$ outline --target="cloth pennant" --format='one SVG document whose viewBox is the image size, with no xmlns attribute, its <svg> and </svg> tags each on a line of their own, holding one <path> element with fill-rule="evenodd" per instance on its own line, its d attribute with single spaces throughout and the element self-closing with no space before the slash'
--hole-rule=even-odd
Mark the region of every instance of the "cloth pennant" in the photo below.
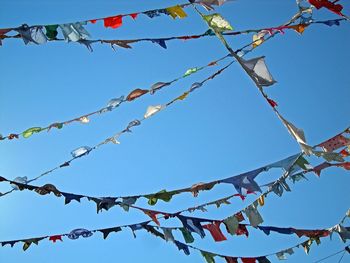
<svg viewBox="0 0 350 263">
<path fill-rule="evenodd" d="M 187 15 L 181 6 L 178 5 L 176 6 L 166 8 L 166 10 L 173 19 L 176 19 L 178 16 L 180 19 L 183 18 L 187 17 Z"/>
<path fill-rule="evenodd" d="M 116 16 L 104 18 L 104 25 L 106 28 L 110 27 L 114 29 L 118 28 L 118 27 L 122 26 L 123 20 L 122 21 L 123 16 L 119 15 L 117 16 Z"/>
<path fill-rule="evenodd" d="M 216 221 L 214 223 L 203 225 L 203 228 L 209 231 L 211 234 L 215 242 L 218 242 L 227 240 L 227 239 L 224 235 L 220 229 L 220 223 L 222 222 Z"/>
<path fill-rule="evenodd" d="M 339 1 L 337 0 L 332 2 L 328 0 L 308 0 L 310 4 L 312 4 L 316 9 L 325 8 L 329 10 L 338 15 L 343 16 L 342 12 L 341 11 L 343 10 L 343 6 L 340 4 L 336 4 L 334 3 Z"/>
<path fill-rule="evenodd" d="M 270 86 L 276 83 L 269 71 L 266 65 L 264 56 L 260 57 L 259 57 L 248 60 L 242 60 L 243 65 L 247 68 L 251 78 L 255 79 L 255 80 L 259 86 Z"/>
</svg>

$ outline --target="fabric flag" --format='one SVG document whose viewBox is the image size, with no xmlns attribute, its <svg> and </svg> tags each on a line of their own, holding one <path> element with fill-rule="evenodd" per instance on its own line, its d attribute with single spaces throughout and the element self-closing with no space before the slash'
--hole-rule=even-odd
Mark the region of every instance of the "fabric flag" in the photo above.
<svg viewBox="0 0 350 263">
<path fill-rule="evenodd" d="M 117 232 L 122 231 L 121 227 L 111 227 L 113 228 L 109 228 L 97 230 L 98 231 L 102 233 L 103 234 L 103 238 L 106 239 L 111 232 Z"/>
<path fill-rule="evenodd" d="M 331 162 L 333 161 L 342 162 L 344 161 L 342 154 L 335 152 L 329 152 L 317 151 L 313 150 L 312 153 L 318 157 L 321 157 L 325 159 L 326 161 Z"/>
<path fill-rule="evenodd" d="M 220 6 L 224 4 L 227 0 L 201 0 L 196 2 L 198 3 L 203 6 L 203 7 L 209 11 L 211 11 L 215 9 L 211 6 L 213 5 Z"/>
<path fill-rule="evenodd" d="M 123 16 L 120 15 L 116 16 L 104 18 L 104 25 L 106 28 L 110 27 L 114 29 L 115 29 L 121 26 L 122 24 L 122 17 Z"/>
<path fill-rule="evenodd" d="M 213 258 L 217 255 L 215 254 L 204 251 L 201 251 L 202 256 L 203 256 L 207 263 L 215 263 L 215 259 Z"/>
<path fill-rule="evenodd" d="M 135 239 L 136 237 L 135 231 L 137 231 L 143 229 L 145 225 L 147 225 L 149 222 L 148 221 L 140 224 L 128 225 L 130 226 L 128 226 L 131 230 L 134 237 Z"/>
<path fill-rule="evenodd" d="M 251 205 L 245 208 L 244 211 L 244 212 L 248 218 L 251 225 L 251 226 L 256 227 L 260 224 L 263 223 L 263 220 L 260 214 L 257 209 L 258 204 L 257 201 Z"/>
<path fill-rule="evenodd" d="M 176 216 L 179 218 L 185 228 L 191 232 L 194 232 L 198 234 L 203 238 L 205 237 L 204 229 L 200 223 L 203 222 L 207 222 L 210 220 L 196 218 L 188 217 L 180 215 Z"/>
<path fill-rule="evenodd" d="M 291 228 L 281 228 L 277 227 L 263 226 L 258 226 L 258 229 L 262 230 L 266 235 L 270 235 L 270 233 L 271 231 L 276 232 L 282 234 L 286 234 L 290 235 L 294 233 L 294 230 Z"/>
<path fill-rule="evenodd" d="M 288 27 L 294 29 L 297 33 L 302 34 L 305 30 L 308 25 L 306 24 L 300 24 L 291 26 Z"/>
<path fill-rule="evenodd" d="M 228 31 L 229 30 L 233 30 L 233 28 L 229 23 L 229 22 L 224 19 L 220 14 L 216 13 L 215 14 L 207 15 L 203 15 L 203 18 L 208 24 L 214 30 L 218 32 Z"/>
<path fill-rule="evenodd" d="M 173 19 L 174 19 L 178 18 L 176 17 L 183 18 L 187 17 L 187 15 L 181 6 L 177 5 L 178 6 L 174 6 L 172 7 L 166 8 L 166 10 Z"/>
<path fill-rule="evenodd" d="M 138 89 L 136 89 L 134 90 L 128 94 L 127 98 L 125 99 L 128 101 L 132 101 L 137 98 L 149 92 L 148 90 Z"/>
<path fill-rule="evenodd" d="M 308 180 L 303 174 L 302 172 L 300 173 L 294 174 L 289 176 L 290 180 L 292 180 L 292 181 L 294 184 L 299 181 L 303 179 Z"/>
<path fill-rule="evenodd" d="M 79 195 L 78 195 L 67 193 L 62 193 L 62 194 L 65 198 L 65 204 L 69 204 L 72 200 L 77 200 L 75 201 L 80 202 L 80 199 L 84 197 L 85 196 Z"/>
<path fill-rule="evenodd" d="M 184 92 L 183 94 L 176 98 L 176 100 L 182 100 L 186 99 L 186 98 L 189 94 L 189 92 Z"/>
<path fill-rule="evenodd" d="M 194 241 L 194 239 L 190 231 L 185 228 L 180 228 L 180 232 L 181 231 L 183 236 L 186 243 L 193 243 Z"/>
<path fill-rule="evenodd" d="M 226 257 L 224 257 L 227 263 L 238 263 L 238 259 L 234 257 L 224 256 Z"/>
<path fill-rule="evenodd" d="M 261 172 L 266 171 L 265 167 L 258 169 L 235 176 L 222 180 L 218 181 L 221 183 L 226 183 L 233 184 L 233 185 L 238 192 L 238 193 L 242 195 L 246 195 L 248 191 L 249 192 L 253 192 L 257 191 L 261 192 L 261 190 L 257 183 L 254 181 L 255 177 L 261 173 Z M 243 194 L 242 189 L 246 190 Z"/>
<path fill-rule="evenodd" d="M 29 27 L 29 26 L 25 24 L 20 27 L 16 29 L 15 30 L 19 33 L 25 44 L 31 43 L 38 44 L 43 44 L 47 42 L 47 38 L 43 31 L 43 27 L 41 26 L 37 26 Z"/>
<path fill-rule="evenodd" d="M 165 241 L 169 242 L 168 241 L 174 242 L 175 241 L 174 237 L 172 233 L 172 229 L 168 228 L 162 228 L 164 235 L 164 236 Z"/>
<path fill-rule="evenodd" d="M 190 90 L 190 92 L 194 91 L 194 90 L 199 88 L 204 84 L 197 82 L 196 82 L 192 84 Z"/>
<path fill-rule="evenodd" d="M 45 238 L 35 238 L 31 239 L 23 240 L 24 244 L 23 246 L 23 250 L 26 251 L 31 245 L 32 244 L 38 245 L 39 241 L 43 240 Z"/>
<path fill-rule="evenodd" d="M 220 229 L 220 221 L 216 221 L 216 222 L 209 224 L 203 225 L 203 228 L 208 230 L 211 234 L 216 243 L 217 242 L 228 240 L 227 239 L 224 235 Z"/>
<path fill-rule="evenodd" d="M 157 113 L 166 107 L 163 105 L 158 105 L 156 106 L 149 106 L 147 109 L 146 114 L 145 112 L 144 117 L 145 119 L 150 117 Z"/>
<path fill-rule="evenodd" d="M 125 197 L 127 198 L 122 198 L 122 202 L 121 206 L 124 210 L 124 211 L 128 212 L 129 210 L 130 205 L 132 205 L 136 203 L 137 199 L 138 198 L 132 197 Z"/>
<path fill-rule="evenodd" d="M 277 112 L 278 117 L 279 117 L 288 130 L 290 134 L 294 137 L 299 144 L 302 149 L 305 153 L 305 154 L 310 155 L 314 153 L 311 147 L 307 144 L 304 132 L 303 130 L 298 128 L 288 121 Z"/>
<path fill-rule="evenodd" d="M 56 39 L 56 38 L 58 34 L 58 30 L 57 32 L 58 25 L 47 25 L 46 27 L 45 25 L 46 33 L 47 38 L 51 40 Z"/>
<path fill-rule="evenodd" d="M 189 247 L 185 244 L 181 243 L 180 242 L 175 240 L 175 245 L 177 246 L 178 250 L 183 250 L 186 255 L 190 255 Z"/>
<path fill-rule="evenodd" d="M 16 177 L 13 181 L 17 183 L 23 184 L 27 184 L 28 183 L 28 179 L 27 176 L 23 176 L 25 177 Z M 10 184 L 11 186 L 14 190 L 18 190 L 20 189 L 18 185 L 16 184 Z"/>
<path fill-rule="evenodd" d="M 162 233 L 155 229 L 155 227 L 148 225 L 143 225 L 142 228 L 146 230 L 148 232 L 157 237 L 159 237 L 163 239 L 164 239 L 164 235 Z"/>
<path fill-rule="evenodd" d="M 70 232 L 70 233 L 66 236 L 70 239 L 74 240 L 79 238 L 80 237 L 87 238 L 92 236 L 94 234 L 90 231 L 85 229 L 79 228 L 80 229 L 75 229 Z"/>
<path fill-rule="evenodd" d="M 125 131 L 130 132 L 132 132 L 130 129 L 133 127 L 141 125 L 141 122 L 140 121 L 136 119 L 137 120 L 134 120 L 130 122 L 125 130 Z"/>
<path fill-rule="evenodd" d="M 314 240 L 312 239 L 310 239 L 301 244 L 304 249 L 305 253 L 308 254 L 309 254 L 309 253 L 311 246 L 312 245 Z"/>
<path fill-rule="evenodd" d="M 256 263 L 256 258 L 241 258 L 242 263 Z"/>
<path fill-rule="evenodd" d="M 154 222 L 159 226 L 160 226 L 160 222 L 158 220 L 157 216 L 159 213 L 160 212 L 156 212 L 151 210 L 142 209 L 143 212 L 151 218 L 153 222 Z"/>
<path fill-rule="evenodd" d="M 292 156 L 288 157 L 287 158 L 268 165 L 265 167 L 269 170 L 271 168 L 283 168 L 285 172 L 286 171 L 289 171 L 291 168 L 293 166 L 300 156 L 300 154 L 299 153 Z"/>
<path fill-rule="evenodd" d="M 316 175 L 320 176 L 321 175 L 321 171 L 326 168 L 331 166 L 331 164 L 327 162 L 325 162 L 321 164 L 314 167 L 313 171 L 314 171 Z"/>
<path fill-rule="evenodd" d="M 263 31 L 261 32 L 257 33 L 259 34 L 254 34 L 253 37 L 253 41 L 252 45 L 254 49 L 255 48 L 263 43 L 264 41 L 265 32 Z"/>
<path fill-rule="evenodd" d="M 343 15 L 341 12 L 343 8 L 343 6 L 339 4 L 334 4 L 340 0 L 337 0 L 332 2 L 328 0 L 309 0 L 309 3 L 314 6 L 315 6 L 316 9 L 320 9 L 320 8 L 324 7 L 328 9 L 338 15 L 343 16 Z"/>
<path fill-rule="evenodd" d="M 84 116 L 80 118 L 79 119 L 79 120 L 82 124 L 86 124 L 90 122 L 90 119 L 88 117 Z"/>
<path fill-rule="evenodd" d="M 170 83 L 160 82 L 156 82 L 158 83 L 153 84 L 150 89 L 150 91 L 149 91 L 152 96 L 157 90 L 158 90 L 166 86 L 170 85 Z"/>
<path fill-rule="evenodd" d="M 316 146 L 322 147 L 326 152 L 332 152 L 337 149 L 344 146 L 350 145 L 350 139 L 347 138 L 340 134 Z"/>
<path fill-rule="evenodd" d="M 236 231 L 236 235 L 245 235 L 247 238 L 249 235 L 249 233 L 247 229 L 246 225 L 244 225 L 240 224 L 239 226 L 238 224 L 238 227 Z"/>
<path fill-rule="evenodd" d="M 287 183 L 286 184 L 285 178 L 279 180 L 274 183 L 273 183 L 269 186 L 269 190 L 274 192 L 277 196 L 281 197 L 283 194 L 284 190 L 290 192 L 291 190 Z"/>
<path fill-rule="evenodd" d="M 77 41 L 86 39 L 90 37 L 90 35 L 87 31 L 83 26 L 84 25 L 86 25 L 86 22 L 79 22 L 75 23 L 71 23 L 59 25 L 59 26 L 61 29 L 65 39 L 68 41 L 70 41 L 77 42 Z"/>
<path fill-rule="evenodd" d="M 160 14 L 164 14 L 169 15 L 169 12 L 165 9 L 159 9 L 157 10 L 152 10 L 143 12 L 143 14 L 147 15 L 148 17 L 152 18 L 162 15 Z"/>
<path fill-rule="evenodd" d="M 51 184 L 45 184 L 45 185 L 40 187 L 34 190 L 39 194 L 42 195 L 50 194 L 51 192 L 55 194 L 58 197 L 62 196 L 61 192 L 53 185 Z"/>
<path fill-rule="evenodd" d="M 166 41 L 163 39 L 154 39 L 150 41 L 153 43 L 155 43 L 162 47 L 162 48 L 167 49 Z"/>
<path fill-rule="evenodd" d="M 286 254 L 287 254 L 291 255 L 295 253 L 294 252 L 292 248 L 289 249 L 285 250 L 284 250 L 277 253 L 276 254 L 276 255 L 279 260 L 287 260 L 287 258 Z"/>
<path fill-rule="evenodd" d="M 119 98 L 114 98 L 109 101 L 106 107 L 108 111 L 110 111 L 118 107 L 124 100 L 124 96 L 120 96 Z"/>
<path fill-rule="evenodd" d="M 246 68 L 251 78 L 253 78 L 259 86 L 270 86 L 274 84 L 276 82 L 271 75 L 265 63 L 265 57 L 263 56 L 261 57 L 255 58 L 248 60 L 246 60 L 242 59 L 242 63 Z"/>
<path fill-rule="evenodd" d="M 258 257 L 257 259 L 258 263 L 271 263 L 271 261 L 264 256 L 262 257 Z"/>
<path fill-rule="evenodd" d="M 197 66 L 196 68 L 191 68 L 187 70 L 183 76 L 186 77 L 198 71 L 198 70 Z"/>
<path fill-rule="evenodd" d="M 333 20 L 329 20 L 325 21 L 314 22 L 317 23 L 321 23 L 331 27 L 332 26 L 337 25 L 335 26 L 340 26 L 340 21 L 342 21 L 342 19 L 337 19 Z"/>
<path fill-rule="evenodd" d="M 330 235 L 330 231 L 326 230 L 310 230 L 294 229 L 294 233 L 300 238 L 300 237 L 305 236 L 309 238 L 313 238 L 326 237 Z"/>
<path fill-rule="evenodd" d="M 0 29 L 0 46 L 2 46 L 2 39 L 6 38 L 6 35 L 5 34 L 12 31 L 12 29 Z"/>
<path fill-rule="evenodd" d="M 329 231 L 338 233 L 339 235 L 339 236 L 344 243 L 347 242 L 348 239 L 350 239 L 350 227 L 345 227 L 340 224 L 337 225 L 333 227 L 334 228 L 329 229 Z"/>
<path fill-rule="evenodd" d="M 169 202 L 172 198 L 173 195 L 176 194 L 176 191 L 167 192 L 165 189 L 162 190 L 154 194 L 145 195 L 144 197 L 148 199 L 148 204 L 152 206 L 153 206 L 157 203 L 159 199 L 165 202 Z"/>
<path fill-rule="evenodd" d="M 62 235 L 53 235 L 55 236 L 50 236 L 49 239 L 51 241 L 54 243 L 56 243 L 57 240 L 58 242 L 58 240 L 63 242 L 62 237 Z"/>
<path fill-rule="evenodd" d="M 264 206 L 265 202 L 265 194 L 264 194 L 260 196 L 259 195 L 258 202 L 261 207 Z"/>
<path fill-rule="evenodd" d="M 136 42 L 135 40 L 101 40 L 102 43 L 106 43 L 110 44 L 113 50 L 115 50 L 115 45 L 119 46 L 120 47 L 130 49 L 133 47 L 128 44 L 130 44 Z"/>
<path fill-rule="evenodd" d="M 72 151 L 71 154 L 74 157 L 72 158 L 77 158 L 87 154 L 92 150 L 92 148 L 87 146 L 83 146 L 81 147 L 80 147 Z"/>
</svg>

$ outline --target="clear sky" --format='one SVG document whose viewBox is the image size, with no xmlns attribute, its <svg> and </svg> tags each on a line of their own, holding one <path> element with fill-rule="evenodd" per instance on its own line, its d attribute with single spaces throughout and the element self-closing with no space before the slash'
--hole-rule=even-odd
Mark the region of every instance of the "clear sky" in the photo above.
<svg viewBox="0 0 350 263">
<path fill-rule="evenodd" d="M 37 181 L 37 185 L 52 183 L 63 191 L 98 196 L 141 194 L 190 186 L 195 183 L 219 179 L 251 170 L 284 158 L 299 151 L 299 147 L 260 95 L 257 89 L 239 66 L 235 64 L 226 71 L 182 102 L 177 103 L 135 128 L 133 133 L 122 137 L 120 145 L 108 144 L 71 165 Z M 115 52 L 107 45 L 96 44 L 92 54 L 82 45 L 61 42 L 25 46 L 21 39 L 4 40 L 0 51 L 0 133 L 5 135 L 35 126 L 44 126 L 56 121 L 63 121 L 103 107 L 112 98 L 126 95 L 135 88 L 149 88 L 154 82 L 171 80 L 183 74 L 189 68 L 203 65 L 228 53 L 216 37 L 187 41 L 169 41 L 167 50 L 151 43 L 135 43 L 132 49 L 119 49 Z M 292 31 L 277 36 L 249 54 L 248 58 L 264 55 L 272 75 L 279 82 L 265 90 L 279 105 L 279 110 L 286 118 L 305 131 L 309 144 L 314 145 L 341 131 L 349 125 L 349 59 L 350 24 L 345 22 L 339 27 L 328 27 L 324 25 L 311 25 L 302 36 Z M 80 146 L 92 146 L 124 128 L 129 121 L 142 117 L 148 106 L 165 103 L 184 92 L 194 82 L 204 79 L 219 68 L 209 68 L 151 96 L 145 96 L 110 113 L 93 118 L 88 125 L 73 124 L 59 131 L 44 132 L 27 139 L 0 142 L 0 175 L 13 179 L 18 176 L 34 177 L 70 158 L 70 152 Z M 83 200 L 65 206 L 63 200 L 50 196 L 43 197 L 28 191 L 22 191 L 0 198 L 0 241 L 63 233 L 79 228 L 93 229 L 147 221 L 147 216 L 138 211 L 125 212 L 117 207 L 97 215 L 94 203 Z M 47 240 L 23 252 L 20 244 L 0 248 L 0 262 L 104 262 L 203 262 L 200 254 L 194 251 L 187 257 L 174 246 L 143 231 L 138 231 L 136 240 L 126 229 L 103 240 L 99 232 L 89 239 L 69 240 L 53 244 Z M 319 179 L 313 174 L 306 175 L 310 180 L 291 185 L 293 191 L 280 198 L 272 193 L 261 210 L 265 225 L 301 228 L 325 228 L 337 224 L 350 206 L 349 173 L 338 167 L 326 170 Z M 180 3 L 179 1 L 75 0 L 46 1 L 40 0 L 0 0 L 0 28 L 13 27 L 26 23 L 30 25 L 62 23 L 165 7 Z M 101 22 L 86 27 L 94 38 L 119 39 L 168 36 L 203 33 L 208 27 L 192 9 L 188 7 L 186 19 L 174 19 L 165 16 L 153 19 L 141 15 L 135 21 L 125 17 L 123 27 L 116 29 L 106 29 Z M 298 11 L 294 0 L 238 0 L 217 9 L 237 30 L 275 26 L 287 21 Z M 273 253 L 301 242 L 295 235 L 264 234 L 251 229 L 249 237 L 227 235 L 229 241 L 214 243 L 209 233 L 204 240 L 196 239 L 195 246 L 215 252 L 235 256 L 255 256 Z M 235 193 L 231 185 L 220 185 L 212 191 L 202 193 L 196 199 L 187 194 L 174 197 L 170 203 L 159 202 L 155 209 L 173 212 Z M 309 257 L 299 248 L 288 262 L 312 262 L 345 247 L 337 235 L 331 241 L 326 237 L 319 246 L 312 246 Z M 223 219 L 250 204 L 254 196 L 243 202 L 235 198 L 231 205 L 220 208 L 210 207 L 208 213 L 196 212 L 193 216 Z M 251 41 L 252 35 L 227 37 L 231 46 L 236 49 Z M 325 10 L 314 11 L 314 18 L 319 20 L 334 19 L 339 17 Z M 279 173 L 264 173 L 256 180 L 261 184 L 274 180 Z M 344 13 L 350 14 L 350 4 L 342 0 L 345 7 Z M 0 184 L 0 191 L 8 190 L 8 184 Z M 181 225 L 174 220 L 166 225 Z M 140 206 L 147 207 L 147 203 L 141 200 Z M 313 159 L 315 165 L 323 160 Z M 350 261 L 348 254 L 343 262 Z"/>
</svg>

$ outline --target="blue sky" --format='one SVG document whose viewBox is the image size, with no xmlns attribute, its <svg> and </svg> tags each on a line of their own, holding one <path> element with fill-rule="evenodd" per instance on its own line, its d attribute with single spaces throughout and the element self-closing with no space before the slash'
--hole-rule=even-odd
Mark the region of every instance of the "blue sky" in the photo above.
<svg viewBox="0 0 350 263">
<path fill-rule="evenodd" d="M 51 183 L 63 191 L 99 196 L 151 193 L 163 189 L 174 189 L 223 178 L 260 167 L 298 152 L 299 148 L 241 68 L 236 63 L 225 72 L 189 97 L 146 121 L 131 134 L 122 137 L 120 145 L 108 145 L 35 183 L 39 185 Z M 69 119 L 100 108 L 112 98 L 127 94 L 135 88 L 149 88 L 154 82 L 171 80 L 183 74 L 189 68 L 203 65 L 228 53 L 217 39 L 213 37 L 185 42 L 179 41 L 169 42 L 167 51 L 152 43 L 136 43 L 131 50 L 119 49 L 115 52 L 107 45 L 95 45 L 93 54 L 80 44 L 50 43 L 40 46 L 26 45 L 19 39 L 5 40 L 0 50 L 0 133 L 6 134 Z M 349 125 L 349 58 L 350 23 L 344 22 L 340 27 L 310 26 L 302 36 L 290 31 L 276 37 L 249 54 L 248 58 L 265 55 L 271 73 L 278 82 L 265 90 L 278 103 L 280 112 L 297 126 L 304 129 L 309 143 L 316 144 L 336 134 Z M 148 106 L 165 103 L 184 92 L 192 83 L 208 77 L 216 68 L 209 68 L 151 96 L 145 96 L 112 112 L 92 119 L 88 125 L 74 124 L 61 130 L 35 135 L 26 140 L 2 141 L 0 147 L 0 175 L 10 178 L 21 176 L 34 177 L 70 158 L 70 152 L 80 146 L 92 146 L 124 128 L 128 122 L 142 116 Z M 138 211 L 125 212 L 118 208 L 97 214 L 93 203 L 85 201 L 64 206 L 63 199 L 22 191 L 0 198 L 0 240 L 10 240 L 50 234 L 66 233 L 76 228 L 99 228 L 140 222 L 149 219 Z M 129 231 L 123 231 L 104 240 L 99 233 L 88 239 L 70 240 L 54 244 L 46 240 L 24 252 L 20 246 L 0 248 L 0 262 L 69 262 L 73 261 L 94 262 L 102 259 L 106 262 L 203 262 L 197 251 L 187 257 L 174 246 L 143 232 L 139 232 L 135 240 Z M 337 224 L 349 207 L 349 173 L 337 168 L 330 168 L 319 179 L 313 174 L 308 175 L 309 180 L 291 186 L 293 191 L 280 198 L 271 194 L 261 211 L 265 225 L 302 228 L 325 228 Z M 1 28 L 39 24 L 63 23 L 170 6 L 180 2 L 155 0 L 139 1 L 86 0 L 32 1 L 2 0 L 0 4 Z M 126 18 L 122 27 L 117 29 L 105 29 L 101 23 L 86 26 L 93 38 L 120 39 L 167 36 L 202 33 L 207 30 L 206 25 L 194 11 L 189 8 L 187 19 L 175 20 L 165 16 L 154 20 L 141 15 L 136 21 Z M 233 1 L 217 9 L 237 30 L 276 26 L 286 21 L 298 11 L 294 0 Z M 227 242 L 214 243 L 209 235 L 203 240 L 197 239 L 195 246 L 215 252 L 237 256 L 251 256 L 269 254 L 301 242 L 297 237 L 274 234 L 267 236 L 251 229 L 249 237 L 229 237 Z M 158 202 L 156 209 L 172 212 L 229 195 L 235 190 L 230 186 L 221 185 L 209 192 L 205 192 L 195 199 L 186 194 L 175 197 L 170 203 Z M 319 247 L 313 246 L 308 257 L 300 248 L 288 262 L 312 262 L 345 247 L 336 235 L 331 242 L 327 237 Z M 193 216 L 215 218 L 227 217 L 249 204 L 252 197 L 244 201 L 234 200 L 231 205 L 218 209 L 212 207 L 207 214 L 196 212 Z M 251 40 L 251 35 L 226 38 L 235 50 Z M 314 11 L 314 18 L 321 20 L 339 18 L 326 10 Z M 257 178 L 260 184 L 277 178 L 277 173 L 266 173 Z M 350 14 L 350 6 L 344 1 L 345 13 Z M 9 185 L 1 184 L 0 192 L 7 190 Z M 138 205 L 147 207 L 143 201 Z M 315 164 L 323 161 L 315 159 Z"/>
</svg>

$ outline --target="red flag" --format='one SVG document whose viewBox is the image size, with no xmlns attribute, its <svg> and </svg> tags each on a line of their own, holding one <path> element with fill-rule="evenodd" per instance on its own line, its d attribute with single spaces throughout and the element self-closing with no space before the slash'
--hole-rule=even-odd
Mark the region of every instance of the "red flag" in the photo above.
<svg viewBox="0 0 350 263">
<path fill-rule="evenodd" d="M 110 27 L 114 29 L 115 29 L 121 26 L 122 24 L 122 16 L 120 15 L 112 17 L 104 18 L 104 26 L 106 27 Z"/>
</svg>

